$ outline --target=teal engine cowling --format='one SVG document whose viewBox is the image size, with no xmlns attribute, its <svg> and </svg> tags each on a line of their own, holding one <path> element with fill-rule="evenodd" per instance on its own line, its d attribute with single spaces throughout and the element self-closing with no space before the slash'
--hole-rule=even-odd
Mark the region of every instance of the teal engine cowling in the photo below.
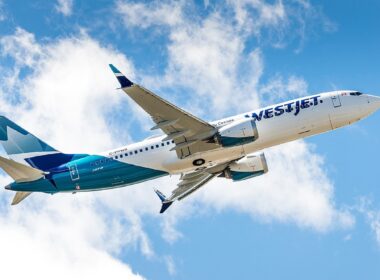
<svg viewBox="0 0 380 280">
<path fill-rule="evenodd" d="M 256 125 L 254 121 L 250 119 L 241 119 L 243 120 L 238 120 L 231 123 L 220 128 L 217 134 L 217 139 L 220 145 L 224 147 L 230 147 L 242 145 L 250 143 L 258 139 L 259 135 Z"/>
<path fill-rule="evenodd" d="M 240 181 L 248 179 L 254 177 L 262 175 L 268 172 L 268 168 L 266 160 L 264 153 L 258 153 L 256 154 L 252 154 L 245 157 L 229 165 L 224 171 L 222 175 L 228 179 L 232 179 L 234 181 Z"/>
</svg>

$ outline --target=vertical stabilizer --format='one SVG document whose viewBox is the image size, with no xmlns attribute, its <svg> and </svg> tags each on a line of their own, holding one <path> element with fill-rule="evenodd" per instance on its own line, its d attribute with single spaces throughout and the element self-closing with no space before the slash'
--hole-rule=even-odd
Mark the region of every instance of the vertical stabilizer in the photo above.
<svg viewBox="0 0 380 280">
<path fill-rule="evenodd" d="M 25 159 L 30 157 L 44 155 L 49 154 L 58 153 L 58 151 L 35 136 L 19 126 L 10 120 L 3 116 L 0 116 L 0 142 L 8 156 L 12 159 L 21 163 L 28 163 Z"/>
</svg>

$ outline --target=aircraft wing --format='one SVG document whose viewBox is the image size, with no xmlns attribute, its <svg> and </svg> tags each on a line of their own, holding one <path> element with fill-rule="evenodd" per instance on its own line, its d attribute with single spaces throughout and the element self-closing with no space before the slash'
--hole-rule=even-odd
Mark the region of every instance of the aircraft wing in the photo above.
<svg viewBox="0 0 380 280">
<path fill-rule="evenodd" d="M 177 151 L 177 156 L 182 159 L 192 154 L 199 152 L 217 148 L 218 144 L 202 141 L 213 137 L 217 130 L 214 126 L 198 118 L 167 101 L 141 86 L 132 82 L 120 72 L 117 68 L 110 64 L 110 67 L 121 85 L 121 89 L 130 97 L 145 111 L 149 114 L 156 125 L 151 129 L 161 129 L 167 136 L 163 141 L 174 141 L 175 147 L 172 149 Z"/>
<path fill-rule="evenodd" d="M 158 190 L 155 190 L 156 194 L 158 195 L 162 202 L 162 206 L 160 212 L 161 213 L 165 212 L 168 207 L 176 200 L 181 200 L 188 196 L 203 186 L 215 177 L 222 173 L 224 169 L 228 166 L 229 162 L 222 164 L 200 170 L 193 171 L 188 173 L 182 174 L 180 178 L 180 182 L 177 184 L 177 188 L 173 190 L 172 195 L 168 198 Z"/>
</svg>

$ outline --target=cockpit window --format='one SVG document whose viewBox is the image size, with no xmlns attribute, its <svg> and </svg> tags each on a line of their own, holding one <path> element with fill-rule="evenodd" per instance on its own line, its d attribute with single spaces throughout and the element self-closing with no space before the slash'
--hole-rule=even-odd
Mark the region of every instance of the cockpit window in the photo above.
<svg viewBox="0 0 380 280">
<path fill-rule="evenodd" d="M 363 94 L 364 93 L 358 92 L 351 92 L 350 95 L 353 96 L 359 96 Z"/>
</svg>

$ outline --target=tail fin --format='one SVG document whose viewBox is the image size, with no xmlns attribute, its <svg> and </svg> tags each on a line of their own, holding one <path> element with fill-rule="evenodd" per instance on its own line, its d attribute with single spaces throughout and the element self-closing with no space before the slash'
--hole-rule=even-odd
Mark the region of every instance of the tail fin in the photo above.
<svg viewBox="0 0 380 280">
<path fill-rule="evenodd" d="M 33 156 L 37 156 L 48 154 L 56 153 L 58 151 L 35 136 L 19 126 L 10 120 L 3 116 L 0 116 L 0 142 L 8 155 L 12 159 L 21 163 L 25 163 L 25 159 Z"/>
</svg>

